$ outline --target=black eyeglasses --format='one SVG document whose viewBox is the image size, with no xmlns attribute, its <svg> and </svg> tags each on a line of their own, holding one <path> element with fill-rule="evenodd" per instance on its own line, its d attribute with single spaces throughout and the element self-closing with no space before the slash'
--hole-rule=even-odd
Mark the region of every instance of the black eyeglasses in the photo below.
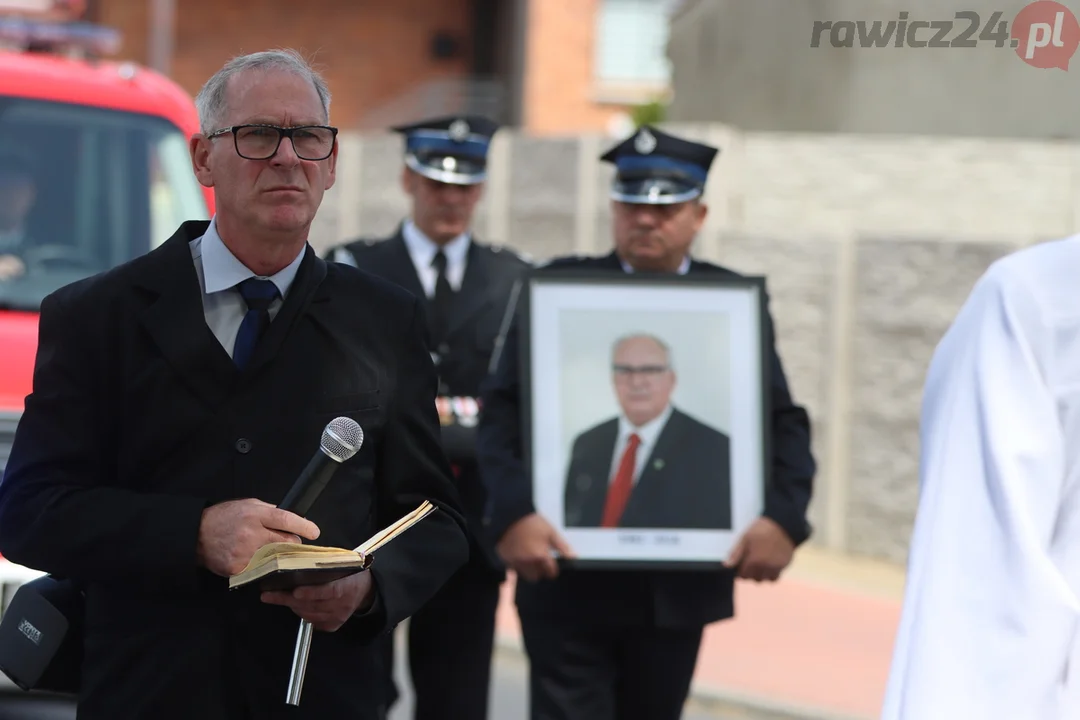
<svg viewBox="0 0 1080 720">
<path fill-rule="evenodd" d="M 209 140 L 229 133 L 233 134 L 235 150 L 240 157 L 252 160 L 266 160 L 272 158 L 277 152 L 283 137 L 288 137 L 292 143 L 294 151 L 299 158 L 310 161 L 316 161 L 328 158 L 333 150 L 338 128 L 327 126 L 301 126 L 285 128 L 271 125 L 255 124 L 246 124 L 219 129 L 207 135 Z"/>
</svg>

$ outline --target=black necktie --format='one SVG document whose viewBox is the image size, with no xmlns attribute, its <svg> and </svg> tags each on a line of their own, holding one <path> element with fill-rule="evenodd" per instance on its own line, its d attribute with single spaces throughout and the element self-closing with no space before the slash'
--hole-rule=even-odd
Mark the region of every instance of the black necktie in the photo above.
<svg viewBox="0 0 1080 720">
<path fill-rule="evenodd" d="M 237 366 L 243 368 L 251 358 L 256 344 L 270 322 L 269 307 L 279 294 L 278 288 L 272 281 L 255 278 L 249 278 L 237 286 L 247 305 L 248 310 L 241 324 L 236 337 L 233 358 Z"/>
<path fill-rule="evenodd" d="M 429 304 L 433 347 L 438 348 L 445 338 L 448 328 L 450 304 L 454 295 L 446 276 L 447 260 L 444 252 L 440 249 L 435 255 L 432 261 L 432 266 L 436 271 L 436 279 L 434 296 Z"/>
</svg>

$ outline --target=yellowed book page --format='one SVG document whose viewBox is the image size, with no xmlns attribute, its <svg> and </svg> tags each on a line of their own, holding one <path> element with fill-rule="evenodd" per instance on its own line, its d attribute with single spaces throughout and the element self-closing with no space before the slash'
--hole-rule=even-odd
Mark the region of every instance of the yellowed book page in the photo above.
<svg viewBox="0 0 1080 720">
<path fill-rule="evenodd" d="M 298 543 L 281 543 L 269 543 L 257 550 L 245 568 L 245 571 L 262 564 L 274 558 L 303 557 L 317 558 L 326 555 L 333 555 L 356 554 L 355 551 L 339 548 L 309 545 L 305 545 Z"/>
<path fill-rule="evenodd" d="M 370 554 L 396 537 L 435 510 L 435 506 L 426 500 L 418 508 L 383 530 L 355 549 L 355 551 L 366 555 Z"/>
</svg>

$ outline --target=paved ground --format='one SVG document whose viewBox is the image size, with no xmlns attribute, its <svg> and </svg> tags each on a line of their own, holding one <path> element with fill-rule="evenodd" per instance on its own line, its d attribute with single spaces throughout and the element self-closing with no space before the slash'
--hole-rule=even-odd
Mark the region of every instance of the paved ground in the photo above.
<svg viewBox="0 0 1080 720">
<path fill-rule="evenodd" d="M 693 683 L 697 697 L 720 698 L 727 702 L 784 713 L 773 717 L 810 718 L 817 720 L 871 720 L 878 717 L 887 677 L 904 584 L 904 569 L 888 564 L 839 556 L 811 547 L 800 548 L 792 565 L 778 583 L 739 582 L 735 592 L 736 619 L 707 627 Z M 507 582 L 499 610 L 499 630 L 503 644 L 517 644 L 520 630 L 512 603 L 513 583 Z"/>
<path fill-rule="evenodd" d="M 490 711 L 491 720 L 528 720 L 527 707 L 527 668 L 521 655 L 514 650 L 500 649 L 497 653 L 494 672 Z M 802 720 L 798 718 L 756 712 L 752 713 L 738 708 L 713 703 L 691 702 L 681 720 Z M 405 677 L 403 653 L 397 653 L 399 686 L 403 692 L 403 698 L 391 714 L 389 720 L 411 720 L 411 690 Z"/>
<path fill-rule="evenodd" d="M 695 697 L 682 720 L 871 720 L 878 716 L 888 670 L 904 580 L 903 568 L 840 557 L 812 548 L 803 548 L 779 584 L 739 583 L 736 593 L 736 619 L 708 627 L 694 681 Z M 491 716 L 493 720 L 527 720 L 524 660 L 515 648 L 518 641 L 517 617 L 512 604 L 513 582 L 507 582 L 499 612 L 500 648 L 495 669 Z M 26 696 L 6 700 L 0 694 L 0 720 L 74 720 L 71 708 L 27 704 Z M 405 697 L 390 720 L 409 720 L 409 685 L 402 682 Z"/>
</svg>

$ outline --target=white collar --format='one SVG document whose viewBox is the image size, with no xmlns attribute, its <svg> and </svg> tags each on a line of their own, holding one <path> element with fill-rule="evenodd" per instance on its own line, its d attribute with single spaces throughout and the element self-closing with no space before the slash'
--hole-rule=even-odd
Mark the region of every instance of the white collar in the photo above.
<svg viewBox="0 0 1080 720">
<path fill-rule="evenodd" d="M 440 247 L 426 236 L 415 224 L 410 218 L 403 223 L 402 235 L 410 255 L 414 258 L 417 264 L 423 267 L 429 267 Z M 469 247 L 470 239 L 468 232 L 464 232 L 441 247 L 446 257 L 448 267 L 464 264 Z"/>
<path fill-rule="evenodd" d="M 215 215 L 201 240 L 201 253 L 204 282 L 204 293 L 209 294 L 230 289 L 246 279 L 259 276 L 237 259 L 224 243 L 217 231 Z M 306 244 L 294 260 L 282 270 L 268 278 L 277 286 L 282 298 L 284 298 L 296 275 L 306 249 Z"/>
<path fill-rule="evenodd" d="M 676 270 L 676 274 L 683 275 L 688 274 L 691 264 L 691 260 L 688 254 L 684 258 L 678 269 Z M 620 263 L 624 272 L 630 274 L 634 273 L 634 269 L 631 265 L 621 258 L 619 258 Z"/>
<path fill-rule="evenodd" d="M 673 410 L 670 402 L 660 415 L 639 428 L 635 428 L 624 415 L 620 415 L 619 424 L 619 437 L 624 439 L 633 433 L 637 434 L 642 446 L 653 447 L 660 433 L 672 414 Z"/>
</svg>

